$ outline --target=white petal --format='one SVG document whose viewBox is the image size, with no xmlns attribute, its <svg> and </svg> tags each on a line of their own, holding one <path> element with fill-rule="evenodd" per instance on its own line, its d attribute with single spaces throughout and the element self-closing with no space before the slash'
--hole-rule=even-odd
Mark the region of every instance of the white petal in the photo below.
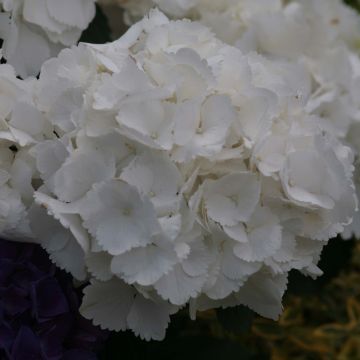
<svg viewBox="0 0 360 360">
<path fill-rule="evenodd" d="M 130 312 L 127 318 L 128 326 L 135 334 L 146 340 L 164 340 L 166 329 L 170 321 L 170 307 L 165 303 L 158 303 L 149 299 L 145 299 L 142 295 L 137 295 Z"/>
<path fill-rule="evenodd" d="M 340 179 L 341 167 L 338 167 L 339 163 L 334 157 L 328 162 L 326 157 L 321 156 L 318 152 L 310 150 L 297 151 L 292 152 L 287 156 L 287 160 L 281 175 L 284 189 L 289 197 L 300 204 L 307 204 L 311 206 L 315 206 L 327 209 L 332 209 L 340 196 L 342 185 L 341 184 L 345 179 Z"/>
<path fill-rule="evenodd" d="M 222 263 L 222 271 L 225 276 L 232 280 L 236 280 L 240 283 L 242 283 L 251 275 L 258 271 L 262 266 L 260 262 L 249 262 L 242 260 L 236 256 L 235 257 L 234 251 L 234 247 L 227 242 L 224 246 L 224 251 Z"/>
<path fill-rule="evenodd" d="M 25 132 L 30 135 L 34 136 L 43 132 L 45 124 L 45 120 L 43 116 L 35 107 L 28 104 L 24 102 L 19 102 L 14 106 L 10 122 L 9 123 L 14 127 Z"/>
<path fill-rule="evenodd" d="M 174 215 L 170 214 L 160 218 L 158 218 L 161 228 L 165 236 L 172 240 L 175 240 L 179 234 L 181 230 L 182 222 L 182 218 L 180 214 L 176 214 Z"/>
<path fill-rule="evenodd" d="M 24 2 L 23 13 L 24 19 L 28 22 L 37 25 L 46 29 L 52 31 L 60 33 L 65 29 L 64 25 L 60 24 L 50 17 L 47 8 L 47 0 L 28 0 Z"/>
<path fill-rule="evenodd" d="M 21 77 L 25 78 L 31 75 L 35 76 L 38 74 L 43 62 L 49 58 L 51 54 L 49 44 L 45 37 L 37 33 L 24 24 L 19 24 L 17 31 L 18 31 L 18 36 L 14 45 L 14 51 L 10 54 L 4 54 L 9 63 L 14 66 L 15 70 Z"/>
<path fill-rule="evenodd" d="M 93 0 L 65 0 L 60 2 L 55 0 L 46 0 L 46 5 L 49 12 L 49 15 L 55 19 L 62 24 L 65 24 L 74 27 L 78 27 L 81 29 L 85 29 L 88 25 L 95 14 L 95 8 Z"/>
<path fill-rule="evenodd" d="M 95 101 L 93 105 L 95 109 L 113 109 L 119 102 L 121 100 L 127 97 L 148 91 L 154 89 L 146 73 L 139 68 L 132 58 L 127 57 L 123 63 L 120 72 L 115 73 L 108 77 L 105 77 L 99 87 L 95 90 L 94 97 Z"/>
<path fill-rule="evenodd" d="M 258 207 L 255 211 L 252 217 L 247 224 L 248 228 L 248 242 L 235 245 L 234 250 L 235 255 L 246 261 L 262 261 L 266 258 L 274 255 L 281 246 L 282 236 L 282 229 L 279 223 L 279 219 L 272 212 L 269 208 L 262 207 Z"/>
<path fill-rule="evenodd" d="M 198 101 L 192 100 L 188 100 L 177 105 L 174 115 L 174 139 L 176 144 L 181 146 L 189 142 L 196 132 L 197 127 L 200 122 L 200 105 Z"/>
<path fill-rule="evenodd" d="M 271 275 L 259 272 L 251 277 L 239 291 L 236 296 L 240 303 L 247 306 L 262 316 L 276 320 L 277 320 L 282 311 L 282 305 L 281 303 L 283 295 L 287 285 L 287 274 L 283 275 L 271 276 Z"/>
<path fill-rule="evenodd" d="M 186 274 L 180 265 L 176 265 L 174 269 L 170 271 L 167 275 L 163 276 L 154 286 L 158 293 L 163 299 L 168 300 L 175 305 L 182 305 L 186 303 L 191 297 L 196 297 L 199 293 L 206 279 L 206 275 L 195 277 L 191 277 Z"/>
<path fill-rule="evenodd" d="M 114 257 L 111 262 L 111 272 L 121 277 L 126 282 L 130 284 L 137 283 L 140 285 L 147 286 L 153 284 L 170 271 L 175 264 L 177 260 L 175 252 L 173 252 L 160 248 L 159 246 L 151 244 L 145 247 L 133 249 L 121 255 Z"/>
<path fill-rule="evenodd" d="M 93 321 L 94 325 L 99 325 L 101 328 L 118 331 L 127 329 L 127 318 L 134 301 L 134 296 L 136 292 L 132 287 L 124 283 L 118 279 L 114 279 L 106 282 L 100 282 L 96 280 L 92 280 L 90 285 L 87 286 L 84 290 L 84 295 L 80 311 L 81 315 Z"/>
<path fill-rule="evenodd" d="M 155 216 L 155 211 L 151 203 L 146 198 L 142 199 L 134 188 L 120 181 L 111 181 L 94 185 L 93 189 L 88 192 L 79 211 L 84 221 L 84 225 L 95 238 L 102 247 L 112 255 L 119 255 L 135 247 L 144 246 L 151 242 L 151 237 L 160 232 L 160 227 Z"/>
<path fill-rule="evenodd" d="M 69 202 L 79 199 L 89 190 L 93 184 L 112 178 L 115 174 L 115 165 L 112 159 L 106 159 L 100 154 L 96 152 L 89 152 L 85 153 L 79 152 L 74 152 L 67 159 L 59 170 L 54 175 L 53 180 L 53 191 L 61 200 Z"/>
<path fill-rule="evenodd" d="M 178 169 L 170 160 L 170 159 L 162 154 L 154 152 L 146 152 L 134 158 L 134 159 L 123 171 L 120 176 L 120 178 L 129 184 L 136 187 L 140 193 L 148 197 L 159 214 L 166 214 L 177 210 L 177 204 L 179 201 L 179 193 L 182 182 L 182 177 Z"/>
<path fill-rule="evenodd" d="M 120 125 L 119 131 L 123 134 L 145 145 L 155 148 L 161 148 L 169 150 L 171 148 L 172 144 L 171 130 L 173 126 L 164 106 L 160 101 L 154 101 L 144 101 L 140 103 L 135 102 L 124 104 L 121 108 L 116 118 Z"/>
<path fill-rule="evenodd" d="M 289 261 L 294 258 L 294 254 L 296 246 L 296 240 L 294 235 L 289 232 L 285 231 L 282 232 L 282 237 L 281 246 L 273 257 L 275 261 L 280 262 L 285 262 Z"/>
<path fill-rule="evenodd" d="M 40 143 L 34 146 L 30 151 L 36 156 L 36 164 L 37 168 L 40 173 L 43 180 L 46 180 L 57 171 L 68 156 L 68 152 L 64 143 L 60 140 L 56 139 L 57 140 L 47 140 Z"/>
<path fill-rule="evenodd" d="M 48 115 L 49 120 L 53 125 L 57 126 L 62 130 L 68 132 L 74 130 L 77 124 L 76 120 L 80 117 L 80 112 L 82 108 L 84 95 L 82 88 L 78 88 L 72 89 L 72 88 L 62 92 L 58 97 L 57 97 L 52 105 L 50 110 L 47 115 Z"/>
<path fill-rule="evenodd" d="M 240 223 L 234 226 L 224 226 L 223 229 L 226 234 L 231 238 L 241 243 L 247 243 L 248 241 L 248 236 L 245 230 L 244 224 L 242 223 Z"/>
<path fill-rule="evenodd" d="M 198 239 L 190 244 L 190 252 L 186 259 L 182 263 L 182 267 L 185 273 L 190 276 L 195 277 L 193 276 L 198 276 L 206 274 L 210 263 L 212 259 L 212 256 L 208 248 L 202 240 L 203 239 Z"/>
<path fill-rule="evenodd" d="M 233 226 L 234 225 L 241 221 L 246 221 L 252 213 L 259 200 L 260 192 L 260 182 L 254 173 L 242 173 L 227 175 L 216 181 L 209 182 L 206 192 L 204 195 L 205 200 L 205 204 L 209 217 L 223 225 Z"/>
<path fill-rule="evenodd" d="M 69 229 L 74 237 L 85 253 L 89 251 L 90 246 L 90 242 L 88 234 L 82 225 L 80 216 L 77 213 L 77 207 L 72 204 L 67 204 L 60 201 L 56 200 L 45 194 L 40 191 L 45 191 L 41 187 L 34 195 L 35 202 L 41 206 L 41 207 L 46 208 L 48 214 L 54 217 L 65 229 Z"/>
<path fill-rule="evenodd" d="M 96 280 L 105 281 L 110 280 L 113 276 L 110 267 L 111 262 L 112 258 L 110 255 L 105 252 L 91 252 L 85 257 L 85 262 L 89 272 L 93 275 Z"/>
<path fill-rule="evenodd" d="M 34 204 L 29 211 L 29 217 L 31 224 L 31 229 L 43 248 L 45 248 L 49 254 L 51 260 L 57 264 L 61 268 L 71 273 L 77 280 L 84 280 L 86 277 L 84 258 L 84 252 L 70 231 L 62 226 L 59 222 L 52 217 L 48 215 L 45 209 Z"/>
<path fill-rule="evenodd" d="M 215 300 L 222 300 L 239 289 L 243 284 L 243 282 L 238 279 L 236 280 L 232 280 L 226 276 L 221 272 L 220 272 L 217 277 L 215 282 L 211 287 L 204 290 L 204 292 L 210 299 Z"/>
</svg>

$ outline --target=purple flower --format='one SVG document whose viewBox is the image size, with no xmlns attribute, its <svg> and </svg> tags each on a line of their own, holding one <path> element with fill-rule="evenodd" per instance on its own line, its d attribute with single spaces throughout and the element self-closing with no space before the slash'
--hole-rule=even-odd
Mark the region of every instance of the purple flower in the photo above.
<svg viewBox="0 0 360 360">
<path fill-rule="evenodd" d="M 75 289 L 72 284 L 72 280 L 69 275 L 59 270 L 52 264 L 44 250 L 37 245 L 11 242 L 0 239 L 0 358 L 15 360 L 56 360 L 60 359 L 71 360 L 97 360 L 94 352 L 106 339 L 107 333 L 94 326 L 87 320 L 80 316 L 78 312 L 81 298 L 81 289 Z"/>
</svg>

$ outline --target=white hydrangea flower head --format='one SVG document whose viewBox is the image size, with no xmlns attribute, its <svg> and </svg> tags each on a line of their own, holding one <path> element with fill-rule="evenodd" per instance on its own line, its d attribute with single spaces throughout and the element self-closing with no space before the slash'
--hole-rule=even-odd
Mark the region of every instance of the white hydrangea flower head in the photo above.
<svg viewBox="0 0 360 360">
<path fill-rule="evenodd" d="M 12 70 L 10 86 L 3 84 L 13 102 L 1 101 L 4 153 L 0 158 L 4 164 L 3 183 L 15 191 L 32 237 L 45 248 L 54 262 L 80 280 L 89 280 L 81 309 L 83 315 L 102 327 L 117 331 L 129 329 L 144 339 L 163 339 L 171 315 L 189 303 L 192 318 L 200 310 L 244 304 L 264 316 L 276 319 L 282 311 L 281 298 L 286 289 L 288 272 L 295 268 L 314 278 L 322 273 L 317 265 L 323 245 L 350 223 L 357 204 L 353 181 L 353 152 L 325 128 L 321 117 L 310 109 L 312 98 L 312 74 L 305 63 L 299 63 L 286 58 L 269 59 L 261 55 L 246 52 L 218 40 L 206 26 L 186 20 L 171 21 L 160 11 L 154 10 L 117 41 L 103 45 L 84 44 L 64 50 L 43 65 L 39 80 L 19 81 Z M 13 213 L 2 210 L 5 225 L 13 228 Z M 5 149 L 14 143 L 18 150 L 15 157 Z M 26 87 L 24 101 L 20 95 L 22 87 Z"/>
<path fill-rule="evenodd" d="M 2 237 L 8 240 L 38 242 L 49 251 L 51 259 L 64 269 L 71 272 L 75 277 L 82 280 L 86 278 L 84 252 L 81 246 L 85 248 L 88 235 L 83 229 L 75 216 L 66 216 L 55 219 L 47 214 L 46 209 L 36 206 L 34 202 L 35 191 L 40 189 L 46 193 L 46 182 L 62 163 L 67 158 L 69 142 L 64 139 L 58 139 L 53 126 L 40 110 L 39 103 L 35 101 L 36 96 L 35 91 L 37 79 L 33 78 L 22 80 L 17 78 L 14 68 L 9 65 L 1 64 L 0 69 L 0 117 L 1 121 L 0 140 L 0 199 L 0 232 Z M 71 230 L 78 236 L 76 240 Z"/>
<path fill-rule="evenodd" d="M 288 1 L 272 0 L 230 0 L 220 1 L 198 0 L 189 1 L 173 0 L 145 0 L 140 12 L 137 1 L 128 0 L 120 3 L 125 9 L 125 16 L 131 18 L 129 14 L 136 8 L 138 16 L 142 16 L 152 7 L 157 6 L 169 16 L 175 18 L 184 16 L 199 21 L 210 28 L 219 38 L 229 44 L 235 45 L 246 52 L 256 51 L 268 56 L 283 58 L 297 62 L 305 63 L 313 78 L 315 83 L 312 102 L 308 105 L 311 110 L 315 112 L 323 118 L 324 126 L 341 138 L 345 137 L 352 122 L 359 121 L 358 93 L 359 89 L 359 65 L 358 46 L 360 39 L 360 16 L 340 0 L 292 0 Z M 179 15 L 175 10 L 180 7 L 185 10 Z"/>
<path fill-rule="evenodd" d="M 319 53 L 325 44 L 330 41 L 344 40 L 348 43 L 358 43 L 358 36 L 355 30 L 359 30 L 358 15 L 340 0 L 291 0 L 287 1 L 277 0 L 225 0 L 221 1 L 209 0 L 114 0 L 113 3 L 117 3 L 125 9 L 125 18 L 129 20 L 136 20 L 144 15 L 153 7 L 157 7 L 171 18 L 181 18 L 185 17 L 199 21 L 211 28 L 219 38 L 228 43 L 236 44 L 243 38 L 256 40 L 258 46 L 263 50 L 275 51 L 288 54 L 292 52 L 304 54 L 309 51 L 315 51 Z M 285 27 L 289 32 L 282 31 Z M 226 29 L 221 27 L 226 24 Z M 297 41 L 293 42 L 295 36 Z M 278 37 L 282 37 L 280 42 Z M 315 47 L 320 44 L 320 48 Z M 306 23 L 307 27 L 302 26 Z"/>
<path fill-rule="evenodd" d="M 4 39 L 3 50 L 3 55 L 9 64 L 14 66 L 17 74 L 24 78 L 31 75 L 37 75 L 43 62 L 53 56 L 56 56 L 61 49 L 72 45 L 76 43 L 80 37 L 82 31 L 86 29 L 93 18 L 95 14 L 95 0 L 5 0 L 1 0 L 0 3 L 0 38 Z"/>
<path fill-rule="evenodd" d="M 185 17 L 196 20 L 209 27 L 219 39 L 236 46 L 246 53 L 254 51 L 260 53 L 264 56 L 304 64 L 312 78 L 311 95 L 307 104 L 307 111 L 320 117 L 321 126 L 342 140 L 346 137 L 358 158 L 357 140 L 351 134 L 353 129 L 357 127 L 360 120 L 359 94 L 360 86 L 360 62 L 358 51 L 360 40 L 360 16 L 340 0 L 292 0 L 288 1 L 272 0 L 228 0 L 222 1 L 196 0 L 192 1 L 170 0 L 143 0 L 140 8 L 137 1 L 127 0 L 120 3 L 125 9 L 125 17 L 128 22 L 138 19 L 152 7 L 158 7 L 172 18 Z M 360 223 L 360 212 L 354 222 L 348 229 L 344 237 L 360 234 L 355 223 Z"/>
<path fill-rule="evenodd" d="M 222 1 L 212 0 L 120 0 L 111 1 L 117 4 L 124 8 L 125 12 L 124 14 L 125 22 L 130 24 L 138 20 L 148 12 L 152 8 L 157 7 L 167 15 L 172 18 L 187 18 L 199 21 L 212 29 L 220 39 L 228 43 L 235 43 L 249 26 L 253 18 L 260 14 L 266 14 L 282 10 L 282 0 L 224 0 Z"/>
</svg>

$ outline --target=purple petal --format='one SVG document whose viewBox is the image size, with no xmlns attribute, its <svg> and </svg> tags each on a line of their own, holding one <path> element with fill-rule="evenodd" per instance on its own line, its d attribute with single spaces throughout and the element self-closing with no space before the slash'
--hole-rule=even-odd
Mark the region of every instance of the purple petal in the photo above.
<svg viewBox="0 0 360 360">
<path fill-rule="evenodd" d="M 26 326 L 22 326 L 19 331 L 16 338 L 12 348 L 11 359 L 14 360 L 25 360 L 23 359 L 32 360 L 40 360 L 42 359 L 40 343 L 38 338 L 30 328 Z"/>
<path fill-rule="evenodd" d="M 1 292 L 1 302 L 6 314 L 10 317 L 14 317 L 19 315 L 23 313 L 30 308 L 30 302 L 27 297 L 28 293 L 22 289 L 14 286 L 11 286 Z"/>
<path fill-rule="evenodd" d="M 1 240 L 0 243 L 0 250 L 1 258 L 6 259 L 8 259 L 15 260 L 18 254 L 18 249 L 17 244 L 9 241 Z"/>
<path fill-rule="evenodd" d="M 39 281 L 33 284 L 31 293 L 33 302 L 33 308 L 36 318 L 39 320 L 51 318 L 68 312 L 69 308 L 67 300 L 59 284 L 56 279 L 52 278 L 47 278 Z"/>
<path fill-rule="evenodd" d="M 50 332 L 46 333 L 41 336 L 41 343 L 43 351 L 48 359 L 62 359 L 63 350 L 63 344 L 64 338 L 62 337 L 57 337 L 56 334 L 50 331 Z"/>
<path fill-rule="evenodd" d="M 58 317 L 49 321 L 41 323 L 39 330 L 39 334 L 44 352 L 49 358 L 56 357 L 60 350 L 62 354 L 63 349 L 63 345 L 67 337 L 71 336 L 74 323 L 72 314 L 66 314 Z"/>
<path fill-rule="evenodd" d="M 14 262 L 9 259 L 0 259 L 0 286 L 4 286 L 7 285 L 8 279 L 14 271 L 16 267 L 14 263 Z"/>
<path fill-rule="evenodd" d="M 11 347 L 12 347 L 16 334 L 14 330 L 5 322 L 1 322 L 3 323 L 0 326 L 0 350 L 4 350 L 6 354 L 8 354 L 9 355 Z"/>
<path fill-rule="evenodd" d="M 72 282 L 72 277 L 54 266 L 49 259 L 45 251 L 35 244 L 10 242 L 0 239 L 0 358 L 15 360 L 27 359 L 31 360 L 96 359 L 95 355 L 90 351 L 98 348 L 107 338 L 108 333 L 102 331 L 80 316 L 78 310 L 81 300 L 81 288 L 75 289 Z"/>
</svg>

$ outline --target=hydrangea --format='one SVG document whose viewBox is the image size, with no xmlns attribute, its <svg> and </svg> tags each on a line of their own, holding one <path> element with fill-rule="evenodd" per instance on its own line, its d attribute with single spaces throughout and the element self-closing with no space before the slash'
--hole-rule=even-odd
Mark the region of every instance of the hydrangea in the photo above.
<svg viewBox="0 0 360 360">
<path fill-rule="evenodd" d="M 45 120 L 40 112 L 34 106 L 32 95 L 34 88 L 34 79 L 30 79 L 23 81 L 17 79 L 13 68 L 3 63 L 0 67 L 0 87 L 1 91 L 0 98 L 0 171 L 0 232 L 3 237 L 14 239 L 32 239 L 32 233 L 29 226 L 26 208 L 33 202 L 31 180 L 35 162 L 30 157 L 25 147 L 32 137 L 38 135 L 37 139 L 40 140 L 44 131 Z"/>
<path fill-rule="evenodd" d="M 45 251 L 37 245 L 11 242 L 0 240 L 0 355 L 2 359 L 46 359 L 50 360 L 63 359 L 97 359 L 94 351 L 105 339 L 108 334 L 95 327 L 87 320 L 81 317 L 78 313 L 80 297 L 79 291 L 74 290 L 70 277 L 63 272 L 59 272 L 49 260 Z"/>
<path fill-rule="evenodd" d="M 224 0 L 220 1 L 214 0 L 100 0 L 100 2 L 109 3 L 110 1 L 119 5 L 125 9 L 124 18 L 125 22 L 129 24 L 133 23 L 138 20 L 143 16 L 152 8 L 156 7 L 172 18 L 188 18 L 199 21 L 208 26 L 214 31 L 219 38 L 228 43 L 235 43 L 242 35 L 252 22 L 254 18 L 261 14 L 269 14 L 282 10 L 282 0 Z"/>
<path fill-rule="evenodd" d="M 246 53 L 255 51 L 273 59 L 283 59 L 304 65 L 312 76 L 312 96 L 307 106 L 309 112 L 320 116 L 323 127 L 342 140 L 347 140 L 358 158 L 359 151 L 356 136 L 352 135 L 359 128 L 360 114 L 359 108 L 360 60 L 358 54 L 360 38 L 360 16 L 340 0 L 292 0 L 288 1 L 272 0 L 226 0 L 222 1 L 196 0 L 146 0 L 140 1 L 129 0 L 119 2 L 125 9 L 125 20 L 130 23 L 143 15 L 152 7 L 157 6 L 169 16 L 175 18 L 186 17 L 199 21 L 209 27 L 220 39 L 239 48 Z M 360 213 L 357 213 L 353 223 L 343 234 L 344 239 L 355 235 L 360 238 Z"/>
<path fill-rule="evenodd" d="M 82 45 L 65 50 L 44 64 L 39 80 L 31 80 L 26 100 L 14 104 L 2 118 L 3 138 L 18 149 L 9 162 L 11 168 L 19 160 L 28 166 L 27 174 L 10 173 L 4 184 L 19 193 L 25 219 L 31 230 L 31 238 L 45 248 L 54 262 L 80 280 L 90 279 L 90 284 L 85 289 L 80 313 L 102 327 L 116 331 L 130 329 L 144 339 L 163 339 L 171 314 L 188 304 L 191 318 L 200 310 L 244 304 L 264 316 L 276 319 L 282 311 L 281 298 L 286 288 L 288 271 L 295 268 L 314 278 L 322 273 L 317 265 L 323 245 L 350 223 L 357 204 L 353 181 L 353 152 L 324 127 L 321 117 L 310 109 L 313 100 L 312 75 L 305 64 L 285 59 L 271 59 L 253 52 L 248 53 L 218 40 L 206 26 L 188 21 L 171 21 L 159 11 L 153 11 L 116 42 L 103 45 Z M 12 120 L 22 116 L 23 122 Z"/>
<path fill-rule="evenodd" d="M 3 50 L 3 54 L 8 63 L 14 66 L 17 74 L 25 78 L 30 75 L 37 75 L 43 62 L 53 56 L 57 55 L 62 48 L 70 46 L 74 44 L 78 41 L 83 30 L 87 28 L 95 13 L 95 0 L 0 0 L 0 38 L 4 39 Z"/>
<path fill-rule="evenodd" d="M 334 45 L 334 41 L 343 40 L 347 43 L 352 43 L 358 37 L 359 21 L 356 12 L 347 7 L 341 0 L 291 0 L 287 1 L 277 0 L 226 0 L 220 1 L 210 0 L 112 0 L 125 9 L 125 19 L 132 21 L 143 16 L 153 7 L 157 7 L 171 18 L 181 18 L 185 17 L 202 22 L 213 30 L 217 36 L 227 43 L 243 46 L 246 41 L 250 46 L 258 45 L 257 50 L 294 56 L 300 54 L 319 53 L 325 46 Z M 281 31 L 284 27 L 289 30 L 288 34 Z M 290 42 L 297 34 L 296 43 Z M 320 44 L 320 49 L 315 47 Z M 302 26 L 306 23 L 307 27 Z"/>
</svg>

